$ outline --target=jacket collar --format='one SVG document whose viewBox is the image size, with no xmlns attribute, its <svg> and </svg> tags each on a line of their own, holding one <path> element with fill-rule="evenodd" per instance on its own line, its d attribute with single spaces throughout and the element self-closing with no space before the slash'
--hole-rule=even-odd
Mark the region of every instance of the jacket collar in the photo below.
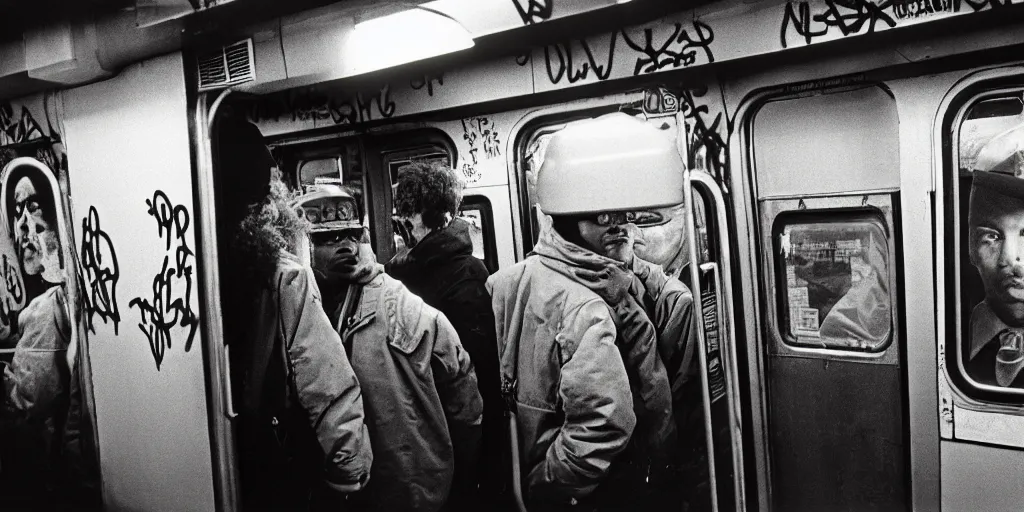
<svg viewBox="0 0 1024 512">
<path fill-rule="evenodd" d="M 407 276 L 411 276 L 431 267 L 444 260 L 448 260 L 461 255 L 472 255 L 473 250 L 469 223 L 463 219 L 457 217 L 447 226 L 431 233 L 410 249 L 403 251 L 394 257 L 387 265 L 388 273 L 401 279 Z"/>
<path fill-rule="evenodd" d="M 970 347 L 969 360 L 973 359 L 995 336 L 1005 329 L 1016 329 L 1009 326 L 996 315 L 985 300 L 980 303 L 973 309 L 970 320 Z"/>
<path fill-rule="evenodd" d="M 583 248 L 566 240 L 551 227 L 547 226 L 543 229 L 533 252 L 540 257 L 541 263 L 575 281 L 580 280 L 572 270 L 577 268 L 601 269 L 607 266 L 623 266 L 620 262 L 598 254 L 588 249 Z"/>
</svg>

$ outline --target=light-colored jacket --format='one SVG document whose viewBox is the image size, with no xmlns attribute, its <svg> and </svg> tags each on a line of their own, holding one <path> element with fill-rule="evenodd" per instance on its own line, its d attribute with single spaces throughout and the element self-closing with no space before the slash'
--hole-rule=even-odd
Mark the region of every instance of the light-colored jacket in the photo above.
<svg viewBox="0 0 1024 512">
<path fill-rule="evenodd" d="M 281 257 L 275 279 L 279 284 L 275 303 L 280 305 L 281 325 L 289 368 L 301 407 L 304 411 L 325 455 L 325 476 L 328 484 L 339 490 L 353 492 L 367 483 L 373 458 L 368 430 L 364 421 L 364 403 L 359 383 L 340 342 L 322 308 L 320 294 L 310 269 L 299 264 L 294 256 Z"/>
<path fill-rule="evenodd" d="M 480 437 L 465 434 L 481 425 L 483 405 L 472 364 L 452 325 L 445 316 L 406 289 L 399 281 L 381 272 L 362 286 L 359 304 L 351 318 L 341 329 L 343 343 L 350 348 L 351 360 L 361 386 L 374 453 L 374 461 L 369 484 L 351 504 L 355 509 L 390 511 L 436 511 L 446 502 L 452 482 L 456 450 L 473 449 L 459 444 Z"/>
<path fill-rule="evenodd" d="M 487 282 L 494 310 L 503 378 L 516 382 L 514 398 L 519 429 L 519 447 L 527 502 L 567 502 L 572 498 L 582 498 L 592 493 L 602 481 L 616 457 L 625 449 L 637 422 L 627 371 L 616 342 L 617 333 L 611 310 L 597 294 L 556 268 L 545 256 L 532 255 L 525 260 L 492 276 Z"/>
</svg>

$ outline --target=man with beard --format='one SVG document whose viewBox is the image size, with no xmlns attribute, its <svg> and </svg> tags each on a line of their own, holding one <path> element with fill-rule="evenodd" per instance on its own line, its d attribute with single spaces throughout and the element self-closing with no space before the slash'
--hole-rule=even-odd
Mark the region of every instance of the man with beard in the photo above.
<svg viewBox="0 0 1024 512">
<path fill-rule="evenodd" d="M 642 307 L 629 293 L 634 277 L 625 264 L 612 258 L 632 244 L 624 225 L 631 212 L 682 203 L 682 168 L 672 144 L 654 128 L 624 114 L 612 114 L 565 128 L 551 138 L 537 184 L 540 209 L 553 220 L 543 228 L 533 254 L 515 266 L 498 272 L 488 280 L 496 322 L 503 392 L 518 435 L 510 438 L 520 457 L 525 499 L 532 510 L 556 510 L 584 503 L 589 510 L 638 510 L 660 505 L 652 499 L 649 483 L 665 481 L 662 470 L 676 446 L 669 379 L 658 352 L 655 329 Z M 626 169 L 631 169 L 630 186 L 623 186 Z"/>
<path fill-rule="evenodd" d="M 395 201 L 398 218 L 406 229 L 405 249 L 398 253 L 385 267 L 387 273 L 400 281 L 412 292 L 445 315 L 452 323 L 474 366 L 484 406 L 482 431 L 484 456 L 469 460 L 456 460 L 456 477 L 449 508 L 453 510 L 475 510 L 483 506 L 477 499 L 496 499 L 501 483 L 501 473 L 508 466 L 500 457 L 502 450 L 502 410 L 493 314 L 486 288 L 486 280 L 489 274 L 482 261 L 474 257 L 469 223 L 457 216 L 462 197 L 462 186 L 452 169 L 439 163 L 424 163 L 417 162 L 399 168 Z M 480 491 L 475 490 L 480 482 Z"/>
<path fill-rule="evenodd" d="M 979 170 L 974 172 L 968 220 L 970 261 L 978 269 L 985 292 L 985 299 L 972 310 L 970 321 L 970 344 L 965 349 L 964 357 L 967 374 L 979 383 L 1005 387 L 1024 388 L 1024 376 L 1021 371 L 1024 366 L 1024 264 L 1021 260 L 1024 255 L 1024 180 L 1002 173 Z"/>
<path fill-rule="evenodd" d="M 40 167 L 22 161 L 9 169 L 4 185 L 5 210 L 8 230 L 11 235 L 22 273 L 26 305 L 18 314 L 14 333 L 17 343 L 12 361 L 4 370 L 3 379 L 6 422 L 10 430 L 5 433 L 7 445 L 4 455 L 4 485 L 10 485 L 15 492 L 28 492 L 40 498 L 54 499 L 54 484 L 63 479 L 62 443 L 77 434 L 65 431 L 72 397 L 71 380 L 73 367 L 66 358 L 71 337 L 66 291 L 63 285 L 63 266 L 54 191 L 50 179 Z"/>
<path fill-rule="evenodd" d="M 361 225 L 358 204 L 339 187 L 325 186 L 296 200 L 312 223 L 313 262 L 325 298 L 323 306 L 343 342 L 361 386 L 374 457 L 370 480 L 366 488 L 347 501 L 356 510 L 420 511 L 435 512 L 444 505 L 451 487 L 456 463 L 475 451 L 481 422 L 482 402 L 472 364 L 449 320 L 384 272 L 372 251 L 367 230 Z"/>
</svg>

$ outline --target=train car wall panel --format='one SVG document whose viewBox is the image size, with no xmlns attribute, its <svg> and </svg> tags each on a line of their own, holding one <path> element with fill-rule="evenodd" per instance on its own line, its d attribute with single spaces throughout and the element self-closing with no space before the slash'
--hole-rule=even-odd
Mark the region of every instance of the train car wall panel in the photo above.
<svg viewBox="0 0 1024 512">
<path fill-rule="evenodd" d="M 1019 512 L 1024 501 L 1024 481 L 1021 477 L 1021 469 L 1024 465 L 1024 451 L 998 448 L 974 444 L 941 441 L 942 511 Z"/>
<path fill-rule="evenodd" d="M 856 90 L 826 93 L 817 96 L 769 102 L 756 114 L 754 129 L 758 143 L 755 149 L 755 164 L 759 171 L 757 175 L 758 196 L 762 197 L 785 196 L 893 189 L 899 186 L 899 122 L 894 98 L 879 87 L 865 87 Z"/>
<path fill-rule="evenodd" d="M 112 510 L 212 510 L 214 499 L 201 334 L 199 328 L 195 226 L 183 64 L 181 54 L 172 54 L 128 67 L 117 78 L 65 92 L 65 120 L 69 165 L 77 175 L 72 202 L 79 223 L 109 242 L 111 257 L 103 262 L 109 271 L 106 278 L 117 278 L 116 292 L 111 298 L 120 312 L 120 322 L 96 323 L 90 341 L 106 506 Z"/>
</svg>

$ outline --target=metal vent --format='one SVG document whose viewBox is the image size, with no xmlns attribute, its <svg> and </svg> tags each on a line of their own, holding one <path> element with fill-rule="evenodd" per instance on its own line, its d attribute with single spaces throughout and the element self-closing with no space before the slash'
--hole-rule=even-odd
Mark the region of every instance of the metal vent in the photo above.
<svg viewBox="0 0 1024 512">
<path fill-rule="evenodd" d="M 252 39 L 247 39 L 200 55 L 198 59 L 199 91 L 205 91 L 254 80 L 255 74 L 253 63 L 253 54 Z"/>
</svg>

